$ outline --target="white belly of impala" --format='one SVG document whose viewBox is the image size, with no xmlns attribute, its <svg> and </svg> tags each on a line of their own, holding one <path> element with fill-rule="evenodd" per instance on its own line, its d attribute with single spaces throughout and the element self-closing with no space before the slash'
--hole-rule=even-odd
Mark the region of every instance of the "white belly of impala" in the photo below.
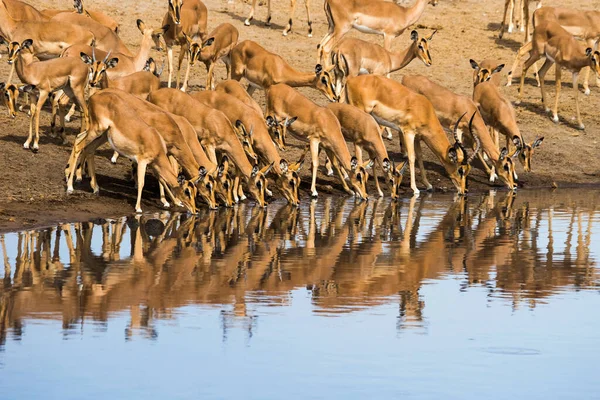
<svg viewBox="0 0 600 400">
<path fill-rule="evenodd" d="M 373 29 L 367 26 L 361 25 L 360 25 L 355 22 L 355 23 L 352 24 L 353 28 L 363 33 L 372 34 L 376 34 L 383 35 L 383 33 L 379 31 Z"/>
</svg>

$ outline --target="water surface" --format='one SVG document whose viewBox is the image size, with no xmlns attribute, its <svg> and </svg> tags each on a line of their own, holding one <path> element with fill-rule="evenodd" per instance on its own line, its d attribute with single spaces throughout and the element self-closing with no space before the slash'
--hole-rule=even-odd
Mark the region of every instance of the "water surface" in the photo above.
<svg viewBox="0 0 600 400">
<path fill-rule="evenodd" d="M 1 244 L 4 260 L 3 284 L 0 288 L 0 399 L 61 399 L 239 398 L 248 399 L 413 398 L 418 399 L 599 398 L 600 314 L 600 276 L 597 261 L 600 254 L 600 191 L 574 190 L 488 194 L 459 199 L 438 194 L 394 202 L 387 200 L 363 202 L 333 197 L 304 202 L 298 209 L 277 201 L 264 210 L 249 203 L 192 217 L 168 213 L 60 225 L 45 229 L 3 235 Z"/>
</svg>

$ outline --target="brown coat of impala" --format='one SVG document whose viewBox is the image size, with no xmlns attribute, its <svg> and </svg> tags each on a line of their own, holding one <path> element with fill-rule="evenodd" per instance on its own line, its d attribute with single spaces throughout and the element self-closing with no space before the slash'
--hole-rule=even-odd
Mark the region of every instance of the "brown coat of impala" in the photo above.
<svg viewBox="0 0 600 400">
<path fill-rule="evenodd" d="M 163 88 L 151 93 L 148 100 L 171 113 L 185 117 L 193 126 L 201 143 L 206 150 L 207 154 L 213 163 L 216 163 L 216 150 L 220 151 L 226 154 L 231 162 L 236 166 L 246 181 L 249 190 L 261 207 L 266 205 L 264 193 L 266 185 L 265 173 L 271 168 L 269 166 L 261 170 L 251 164 L 241 143 L 231 123 L 221 111 L 204 106 L 189 95 L 177 89 Z"/>
<path fill-rule="evenodd" d="M 332 101 L 336 100 L 332 67 L 328 69 L 323 68 L 320 64 L 316 65 L 314 72 L 300 72 L 293 68 L 280 56 L 268 51 L 255 42 L 248 40 L 239 43 L 231 52 L 231 78 L 240 81 L 244 77 L 251 83 L 248 91 L 250 95 L 257 88 L 267 89 L 273 85 L 282 83 L 292 87 L 311 87 L 321 91 Z"/>
<path fill-rule="evenodd" d="M 411 178 L 411 187 L 415 195 L 419 193 L 415 179 L 415 159 L 419 162 L 422 179 L 429 191 L 433 189 L 426 176 L 421 153 L 420 140 L 424 141 L 440 161 L 460 194 L 464 194 L 467 190 L 467 176 L 471 169 L 470 163 L 476 154 L 468 155 L 460 142 L 450 143 L 435 113 L 435 109 L 427 98 L 408 89 L 396 81 L 385 77 L 374 75 L 362 75 L 348 80 L 346 87 L 347 102 L 374 116 L 379 123 L 397 130 L 402 130 L 403 141 L 407 149 Z"/>
<path fill-rule="evenodd" d="M 231 79 L 222 81 L 215 86 L 215 91 L 229 94 L 235 97 L 246 105 L 251 107 L 259 113 L 264 116 L 263 111 L 257 102 L 250 96 L 246 90 L 239 81 Z"/>
<path fill-rule="evenodd" d="M 425 10 L 427 4 L 437 5 L 438 0 L 418 0 L 410 7 L 403 7 L 393 2 L 365 0 L 326 0 L 323 5 L 328 24 L 328 32 L 318 45 L 320 61 L 326 60 L 331 50 L 347 32 L 353 28 L 365 33 L 384 35 L 384 48 L 390 51 L 392 39 L 399 36 L 409 27 L 417 22 Z"/>
<path fill-rule="evenodd" d="M 403 77 L 401 83 L 409 89 L 426 97 L 431 102 L 442 125 L 450 129 L 463 114 L 470 115 L 475 114 L 472 124 L 473 128 L 481 142 L 482 149 L 492 162 L 494 169 L 510 190 L 517 190 L 513 160 L 508 154 L 508 149 L 504 148 L 501 152 L 489 132 L 476 104 L 471 98 L 459 95 L 421 75 L 409 75 Z M 490 177 L 490 181 L 494 182 L 496 177 L 494 171 L 489 169 L 484 159 L 480 156 L 481 161 Z M 463 134 L 463 142 L 467 142 L 465 133 L 468 132 L 468 121 L 463 120 L 459 127 Z M 474 145 L 474 139 L 468 136 L 468 140 Z M 516 156 L 517 152 L 512 155 Z"/>
<path fill-rule="evenodd" d="M 354 193 L 362 199 L 368 198 L 365 187 L 367 176 L 364 167 L 359 165 L 356 157 L 351 157 L 341 131 L 340 124 L 334 114 L 329 109 L 319 106 L 288 85 L 282 84 L 270 86 L 267 92 L 267 115 L 276 117 L 280 119 L 297 118 L 290 126 L 288 130 L 296 137 L 301 140 L 309 143 L 311 152 L 312 170 L 311 195 L 315 198 L 318 194 L 316 188 L 316 179 L 319 163 L 318 159 L 320 147 L 324 149 L 336 168 L 345 192 L 352 193 L 345 180 L 340 167 L 344 168 L 348 173 Z"/>
<path fill-rule="evenodd" d="M 137 163 L 137 177 L 138 191 L 135 209 L 137 213 L 142 212 L 141 205 L 141 197 L 144 185 L 146 170 L 148 166 L 152 167 L 161 183 L 168 187 L 174 201 L 188 209 L 192 213 L 196 213 L 195 200 L 196 190 L 193 183 L 177 177 L 167 157 L 165 142 L 157 131 L 146 123 L 121 97 L 109 92 L 101 91 L 91 96 L 89 101 L 90 117 L 89 129 L 79 135 L 76 140 L 67 166 L 68 186 L 67 193 L 73 193 L 73 180 L 78 159 L 82 152 L 88 163 L 92 189 L 97 193 L 100 189 L 96 181 L 94 159 L 93 154 L 96 148 L 107 141 L 115 151 Z"/>
</svg>

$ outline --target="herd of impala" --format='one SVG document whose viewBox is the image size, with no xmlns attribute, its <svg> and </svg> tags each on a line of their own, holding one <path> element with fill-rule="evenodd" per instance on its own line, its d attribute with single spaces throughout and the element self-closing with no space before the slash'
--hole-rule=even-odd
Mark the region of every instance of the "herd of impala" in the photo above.
<svg viewBox="0 0 600 400">
<path fill-rule="evenodd" d="M 24 148 L 39 151 L 39 116 L 45 101 L 52 102 L 52 133 L 58 116 L 60 138 L 65 141 L 64 128 L 77 107 L 81 112 L 81 126 L 65 170 L 68 194 L 72 192 L 74 179 L 81 180 L 84 172 L 89 175 L 93 192 L 98 193 L 94 157 L 95 150 L 107 141 L 114 150 L 113 163 L 120 154 L 133 162 L 138 193 L 135 211 L 141 213 L 141 198 L 147 167 L 151 167 L 158 179 L 162 205 L 170 207 L 166 197 L 195 214 L 197 200 L 211 207 L 228 206 L 245 198 L 244 189 L 263 207 L 271 193 L 268 179 L 293 206 L 299 204 L 300 168 L 308 151 L 312 162 L 311 196 L 317 197 L 316 183 L 320 149 L 326 151 L 328 175 L 336 172 L 345 191 L 366 200 L 368 171 L 371 167 L 379 197 L 383 195 L 376 172 L 380 168 L 395 200 L 403 174 L 408 166 L 412 191 L 416 195 L 415 160 L 427 190 L 432 189 L 424 170 L 421 145 L 422 140 L 438 158 L 460 195 L 467 191 L 467 177 L 477 156 L 493 183 L 498 177 L 513 191 L 517 189 L 516 158 L 529 173 L 533 153 L 543 140 L 542 136 L 526 142 L 518 127 L 513 106 L 499 91 L 502 63 L 494 60 L 469 61 L 474 70 L 472 98 L 459 95 L 421 75 L 403 76 L 398 82 L 388 76 L 418 58 L 427 66 L 433 65 L 428 45 L 437 31 L 424 35 L 412 29 L 408 48 L 392 53 L 391 42 L 419 20 L 429 4 L 436 6 L 438 0 L 417 0 L 410 8 L 382 0 L 324 0 L 324 10 L 329 30 L 318 46 L 318 61 L 313 72 L 300 72 L 283 59 L 252 40 L 239 41 L 239 31 L 227 22 L 207 31 L 208 10 L 200 0 L 170 0 L 161 25 L 151 29 L 139 18 L 136 23 L 141 35 L 139 50 L 132 54 L 119 36 L 119 24 L 105 14 L 85 8 L 82 0 L 74 0 L 74 10 L 39 10 L 19 0 L 3 0 L 0 9 L 0 43 L 7 45 L 11 69 L 7 81 L 0 86 L 10 116 L 15 117 L 18 110 L 28 110 L 31 125 Z M 508 76 L 510 85 L 513 71 L 524 58 L 518 102 L 522 97 L 525 73 L 543 57 L 545 61 L 536 76 L 546 105 L 544 78 L 549 68 L 556 63 L 556 96 L 552 119 L 557 122 L 562 67 L 572 72 L 579 129 L 583 129 L 579 108 L 577 77 L 586 68 L 585 93 L 589 94 L 589 71 L 600 77 L 600 52 L 596 51 L 600 32 L 600 13 L 542 6 L 542 1 L 522 0 L 520 26 L 525 32 L 525 41 Z M 191 68 L 197 60 L 207 67 L 206 91 L 186 93 Z M 308 144 L 302 156 L 294 163 L 282 158 L 288 133 Z M 391 138 L 391 130 L 399 132 L 403 160 L 391 162 L 382 137 Z M 149 56 L 151 50 L 166 51 L 168 74 L 167 87 L 161 87 L 162 68 Z M 331 103 L 321 107 L 293 88 L 310 87 L 322 92 Z M 384 46 L 343 36 L 353 28 L 364 33 L 383 35 Z M 509 16 L 508 32 L 513 31 L 515 0 L 506 0 L 501 36 Z M 213 69 L 220 60 L 227 66 L 227 80 L 216 83 Z M 251 97 L 256 88 L 266 91 L 266 111 Z M 290 33 L 296 1 L 291 0 L 290 19 L 282 34 Z M 538 3 L 531 19 L 533 34 L 529 39 L 529 3 Z M 174 68 L 173 49 L 179 47 L 178 67 Z M 313 29 L 307 0 L 309 38 Z M 506 137 L 506 147 L 499 148 L 500 133 Z M 183 60 L 187 59 L 183 83 L 180 76 Z M 11 83 L 15 71 L 23 86 Z M 354 143 L 355 156 L 351 155 L 346 142 Z M 254 1 L 246 25 L 254 18 Z M 243 77 L 249 82 L 246 90 L 240 83 Z M 21 93 L 26 105 L 16 104 Z M 370 160 L 363 160 L 362 151 L 367 151 Z"/>
</svg>

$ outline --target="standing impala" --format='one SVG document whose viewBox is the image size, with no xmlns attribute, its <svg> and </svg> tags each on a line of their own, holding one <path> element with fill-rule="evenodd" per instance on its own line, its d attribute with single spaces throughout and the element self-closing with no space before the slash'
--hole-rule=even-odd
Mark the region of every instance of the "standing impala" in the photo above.
<svg viewBox="0 0 600 400">
<path fill-rule="evenodd" d="M 37 152 L 39 148 L 39 118 L 42 107 L 50 93 L 62 89 L 81 108 L 83 115 L 81 130 L 87 127 L 88 112 L 85 97 L 85 90 L 88 80 L 88 67 L 80 60 L 73 58 L 60 58 L 43 61 L 34 61 L 34 55 L 32 51 L 33 42 L 30 38 L 21 43 L 13 42 L 9 44 L 9 63 L 14 64 L 17 74 L 22 82 L 33 86 L 39 91 L 36 101 L 36 107 L 31 111 L 29 135 L 23 147 L 29 150 L 32 139 L 33 126 L 35 121 L 35 137 L 33 141 L 32 151 Z M 63 129 L 61 140 L 65 141 Z M 0 42 L 5 40 L 1 37 Z"/>
<path fill-rule="evenodd" d="M 392 2 L 367 0 L 325 0 L 324 8 L 328 23 L 328 32 L 319 45 L 319 58 L 321 62 L 327 59 L 331 50 L 345 34 L 353 28 L 365 33 L 378 34 L 384 36 L 384 48 L 389 51 L 392 39 L 399 36 L 409 27 L 417 22 L 425 10 L 427 4 L 437 5 L 437 0 L 417 0 L 410 8 L 403 7 Z"/>
<path fill-rule="evenodd" d="M 276 183 L 288 201 L 297 206 L 299 184 L 292 176 L 294 171 L 290 171 L 287 161 L 281 158 L 269 134 L 269 130 L 265 121 L 261 114 L 252 108 L 246 105 L 233 96 L 223 93 L 212 91 L 203 91 L 191 94 L 192 98 L 207 106 L 218 110 L 224 113 L 233 125 L 239 121 L 245 126 L 250 127 L 253 131 L 253 147 L 262 162 L 267 165 L 273 164 L 272 171 L 276 177 Z M 268 196 L 273 194 L 266 190 Z"/>
<path fill-rule="evenodd" d="M 193 126 L 201 143 L 206 150 L 208 156 L 213 163 L 217 164 L 216 151 L 220 151 L 226 154 L 231 162 L 235 165 L 245 180 L 249 190 L 261 207 L 266 205 L 265 196 L 266 179 L 265 174 L 272 168 L 268 165 L 260 171 L 257 166 L 252 166 L 247 158 L 246 153 L 232 125 L 225 115 L 221 112 L 203 105 L 184 92 L 175 89 L 163 88 L 150 94 L 148 100 L 171 113 L 185 117 Z"/>
<path fill-rule="evenodd" d="M 145 181 L 146 167 L 151 166 L 154 170 L 160 182 L 169 188 L 168 192 L 176 204 L 184 206 L 192 213 L 196 213 L 195 200 L 195 188 L 193 183 L 177 177 L 174 173 L 167 157 L 165 143 L 157 131 L 152 127 L 146 124 L 137 113 L 132 110 L 121 98 L 113 93 L 101 91 L 92 96 L 89 101 L 90 115 L 90 125 L 88 129 L 77 136 L 67 167 L 69 171 L 67 193 L 73 193 L 73 178 L 78 159 L 82 152 L 84 157 L 88 162 L 92 189 L 98 193 L 99 187 L 96 181 L 94 160 L 92 156 L 97 147 L 107 141 L 115 151 L 137 163 L 137 198 L 135 209 L 137 213 L 141 213 L 141 197 Z"/>
<path fill-rule="evenodd" d="M 475 135 L 477 144 L 475 151 L 469 156 L 455 133 L 455 144 L 450 143 L 435 113 L 434 107 L 426 97 L 413 92 L 397 82 L 385 77 L 374 75 L 362 75 L 348 80 L 346 87 L 346 94 L 347 102 L 374 116 L 379 123 L 402 132 L 403 141 L 408 154 L 411 179 L 411 187 L 415 195 L 420 193 L 415 180 L 415 160 L 419 161 L 419 166 L 423 182 L 428 190 L 433 190 L 432 186 L 427 179 L 423 163 L 420 141 L 423 140 L 438 158 L 448 173 L 459 194 L 464 194 L 467 190 L 467 177 L 471 169 L 471 163 L 479 149 L 480 143 Z"/>
<path fill-rule="evenodd" d="M 511 142 L 519 151 L 519 160 L 527 173 L 531 171 L 531 160 L 536 148 L 540 146 L 545 137 L 537 138 L 532 143 L 527 143 L 521 133 L 516 120 L 516 114 L 511 102 L 501 94 L 498 87 L 494 82 L 493 77 L 496 73 L 501 71 L 504 65 L 502 64 L 491 71 L 481 68 L 479 64 L 474 60 L 470 60 L 472 68 L 478 72 L 478 75 L 475 79 L 476 85 L 473 91 L 473 100 L 477 104 L 485 123 L 489 126 L 491 135 L 498 146 L 499 142 L 498 132 L 506 137 L 506 148 L 510 148 Z"/>
<path fill-rule="evenodd" d="M 176 78 L 178 88 L 179 86 L 179 79 L 182 62 L 187 53 L 187 41 L 184 34 L 193 39 L 198 37 L 202 40 L 206 39 L 207 27 L 207 9 L 203 2 L 199 0 L 181 0 L 168 0 L 168 10 L 163 19 L 163 26 L 170 26 L 166 33 L 165 31 L 164 38 L 167 50 L 168 66 L 168 86 L 170 89 L 172 80 L 173 68 L 173 46 L 180 46 L 177 75 Z"/>
<path fill-rule="evenodd" d="M 512 158 L 517 156 L 519 152 L 515 150 L 511 156 L 508 155 L 508 149 L 504 148 L 500 151 L 492 138 L 480 113 L 475 102 L 470 98 L 459 95 L 421 75 L 403 76 L 401 83 L 408 88 L 415 92 L 425 96 L 431 102 L 442 125 L 449 129 L 462 114 L 475 115 L 472 124 L 473 128 L 481 142 L 481 147 L 492 162 L 494 169 L 490 170 L 482 155 L 478 153 L 479 158 L 493 183 L 496 178 L 496 172 L 512 191 L 517 189 L 516 177 Z M 467 142 L 464 135 L 469 125 L 464 121 L 458 128 L 463 134 L 462 142 Z M 474 144 L 474 138 L 467 138 Z"/>
<path fill-rule="evenodd" d="M 297 71 L 278 55 L 268 51 L 255 42 L 247 40 L 239 43 L 231 52 L 231 69 L 232 79 L 239 80 L 246 78 L 249 82 L 248 92 L 250 96 L 256 88 L 267 89 L 273 85 L 282 83 L 292 87 L 311 87 L 321 91 L 332 101 L 336 101 L 332 68 L 324 69 L 320 64 L 316 65 L 314 73 Z"/>
<path fill-rule="evenodd" d="M 340 167 L 344 168 L 349 174 L 349 178 L 355 194 L 363 199 L 368 198 L 365 187 L 367 176 L 364 166 L 359 165 L 356 157 L 351 157 L 341 131 L 340 125 L 336 117 L 329 109 L 319 106 L 288 85 L 278 84 L 270 87 L 267 91 L 267 115 L 276 116 L 281 119 L 290 118 L 297 118 L 289 129 L 292 134 L 302 141 L 309 142 L 311 155 L 312 169 L 311 196 L 317 197 L 316 178 L 319 162 L 319 146 L 323 148 L 336 169 L 344 189 L 347 193 L 352 193 L 345 180 Z"/>
<path fill-rule="evenodd" d="M 290 0 L 290 11 L 289 18 L 287 26 L 283 29 L 283 36 L 287 36 L 292 29 L 293 21 L 296 5 L 297 0 Z M 310 0 L 305 0 L 305 5 L 307 14 L 308 24 L 308 37 L 312 37 L 312 22 L 310 12 Z M 250 13 L 244 22 L 244 25 L 249 26 L 251 21 L 254 19 L 254 16 L 257 0 L 252 0 L 251 10 Z M 265 23 L 266 27 L 271 25 L 271 0 L 267 0 L 268 10 L 267 19 Z"/>
<path fill-rule="evenodd" d="M 565 68 L 572 72 L 572 80 L 576 103 L 577 129 L 586 129 L 581 119 L 579 103 L 579 93 L 577 81 L 580 71 L 585 67 L 590 67 L 600 77 L 600 52 L 595 51 L 591 48 L 584 49 L 574 37 L 555 21 L 539 23 L 535 26 L 532 41 L 532 46 L 529 52 L 529 57 L 523 66 L 518 99 L 516 104 L 520 103 L 523 93 L 524 80 L 527 70 L 538 60 L 545 56 L 545 61 L 539 72 L 541 90 L 542 104 L 548 113 L 551 109 L 546 106 L 546 98 L 544 80 L 546 74 L 550 67 L 556 63 L 555 69 L 556 79 L 556 96 L 552 118 L 553 122 L 558 123 L 558 107 L 561 84 L 561 69 Z"/>
<path fill-rule="evenodd" d="M 338 73 L 336 73 L 336 94 L 341 95 L 346 80 L 351 77 L 367 73 L 387 76 L 391 73 L 406 67 L 411 61 L 418 58 L 428 67 L 432 65 L 432 61 L 429 49 L 429 43 L 433 36 L 438 31 L 434 31 L 429 37 L 420 37 L 417 31 L 413 30 L 411 33 L 412 44 L 400 52 L 391 52 L 386 50 L 379 45 L 354 38 L 344 38 L 334 50 L 332 54 L 332 60 Z"/>
</svg>

